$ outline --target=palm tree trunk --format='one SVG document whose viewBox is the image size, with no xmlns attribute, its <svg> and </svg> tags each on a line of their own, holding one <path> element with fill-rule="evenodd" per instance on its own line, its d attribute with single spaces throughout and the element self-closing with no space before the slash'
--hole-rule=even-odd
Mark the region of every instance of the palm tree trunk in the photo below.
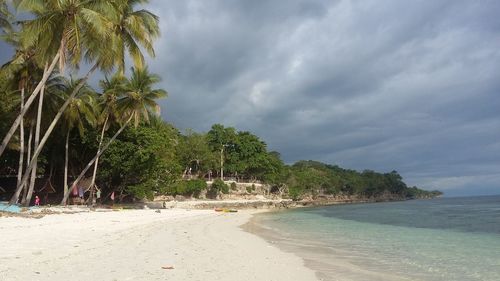
<svg viewBox="0 0 500 281">
<path fill-rule="evenodd" d="M 32 144 L 33 134 L 34 124 L 32 123 L 31 122 L 30 126 L 28 142 L 28 146 L 27 157 L 26 165 L 29 166 L 31 162 L 30 163 L 32 148 Z M 23 184 L 22 188 L 23 192 L 22 198 L 26 198 L 28 188 L 27 190 L 27 188 L 26 184 Z M 27 169 L 26 167 L 25 174 L 28 173 Z"/>
<path fill-rule="evenodd" d="M 126 127 L 129 124 L 133 117 L 133 115 L 131 115 L 127 121 L 122 126 L 113 136 L 110 140 L 96 155 L 86 166 L 84 169 L 73 183 L 71 187 L 66 194 L 65 193 L 62 202 L 61 200 L 61 205 L 65 204 L 72 190 L 76 187 L 80 180 L 84 177 L 86 173 L 95 162 L 116 138 Z"/>
<path fill-rule="evenodd" d="M 19 126 L 24 116 L 31 105 L 36 98 L 43 87 L 44 87 L 47 80 L 52 72 L 60 57 L 60 52 L 58 52 L 54 58 L 52 62 L 48 68 L 44 69 L 44 72 L 42 78 L 24 105 L 24 107 L 19 114 L 11 127 L 4 138 L 0 146 L 0 156 L 2 155 L 7 145 L 12 137 Z"/>
<path fill-rule="evenodd" d="M 32 122 L 30 125 L 30 129 L 29 133 L 28 144 L 27 159 L 27 165 L 29 165 L 30 164 L 32 148 L 32 144 L 33 132 L 34 126 Z"/>
<path fill-rule="evenodd" d="M 99 157 L 97 155 L 97 157 L 95 161 L 93 173 L 91 183 L 90 188 L 89 205 L 93 205 L 93 200 L 94 192 L 96 177 L 98 166 Z M 105 131 L 109 117 L 109 115 L 107 115 L 101 133 L 97 154 L 98 155 L 100 153 L 103 141 Z"/>
<path fill-rule="evenodd" d="M 91 68 L 87 74 L 76 87 L 68 98 L 59 110 L 43 137 L 35 151 L 32 158 L 33 159 L 37 159 L 37 158 L 44 146 L 54 128 L 65 110 L 71 101 L 84 85 L 90 76 L 97 68 L 98 63 Z M 10 204 L 14 204 L 17 200 L 19 196 L 21 189 L 19 184 L 13 196 L 10 201 Z M 27 169 L 27 171 L 31 171 L 34 165 L 34 161 L 32 160 L 30 164 Z M 23 177 L 21 184 L 26 183 L 28 178 L 26 174 Z"/>
<path fill-rule="evenodd" d="M 24 168 L 24 119 L 23 117 L 21 120 L 19 131 L 20 135 L 20 147 L 19 164 L 17 178 L 17 182 L 19 183 L 21 182 Z M 24 95 L 25 89 L 23 86 L 21 89 L 21 111 L 23 110 L 24 104 Z"/>
<path fill-rule="evenodd" d="M 68 189 L 68 163 L 69 155 L 68 157 L 69 147 L 69 142 L 70 130 L 69 128 L 66 136 L 65 149 L 65 157 L 64 176 L 64 193 L 66 193 Z"/>
<path fill-rule="evenodd" d="M 34 188 L 36 177 L 37 172 L 37 168 L 38 156 L 33 158 L 31 161 L 34 165 L 31 171 L 31 176 L 30 180 L 29 187 L 26 197 L 22 199 L 25 203 L 22 205 L 29 206 Z M 40 92 L 38 109 L 37 114 L 37 121 L 35 131 L 35 136 L 34 147 L 38 147 L 39 143 L 40 135 L 41 120 L 42 116 L 41 116 L 43 109 L 43 101 L 45 89 L 43 87 Z"/>
</svg>

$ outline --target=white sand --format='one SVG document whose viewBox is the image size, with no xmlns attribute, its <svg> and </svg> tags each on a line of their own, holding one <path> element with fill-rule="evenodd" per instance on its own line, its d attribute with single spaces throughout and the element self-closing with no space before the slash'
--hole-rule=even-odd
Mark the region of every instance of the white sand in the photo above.
<svg viewBox="0 0 500 281">
<path fill-rule="evenodd" d="M 283 252 L 258 237 L 243 231 L 238 226 L 246 222 L 251 216 L 251 211 L 241 211 L 237 213 L 219 213 L 209 210 L 190 210 L 171 209 L 156 213 L 152 210 L 143 210 L 50 215 L 40 219 L 10 218 L 0 218 L 0 280 L 201 280 L 205 281 L 218 280 L 317 280 L 313 271 L 304 267 L 302 259 L 292 254 Z M 175 269 L 162 269 L 161 266 L 173 266 Z"/>
</svg>

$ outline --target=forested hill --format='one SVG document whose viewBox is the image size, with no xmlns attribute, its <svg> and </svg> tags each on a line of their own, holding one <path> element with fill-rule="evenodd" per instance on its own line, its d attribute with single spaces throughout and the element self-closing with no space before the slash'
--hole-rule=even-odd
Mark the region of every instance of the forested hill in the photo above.
<svg viewBox="0 0 500 281">
<path fill-rule="evenodd" d="M 238 131 L 234 128 L 216 124 L 206 133 L 199 133 L 191 131 L 184 133 L 159 118 L 152 116 L 148 124 L 142 123 L 136 128 L 132 126 L 125 129 L 101 156 L 97 173 L 97 184 L 104 193 L 119 192 L 121 199 L 128 201 L 133 199 L 152 198 L 157 195 L 181 195 L 189 197 L 198 197 L 200 193 L 215 197 L 219 194 L 232 192 L 230 186 L 219 181 L 212 187 L 207 186 L 206 181 L 221 178 L 221 160 L 225 180 L 262 183 L 268 186 L 267 195 L 296 199 L 311 198 L 328 195 L 335 196 L 353 196 L 359 198 L 374 198 L 390 194 L 399 198 L 427 198 L 441 195 L 438 191 L 429 192 L 415 187 L 408 188 L 397 172 L 379 173 L 369 170 L 360 172 L 314 161 L 300 161 L 292 165 L 287 165 L 282 161 L 278 152 L 268 151 L 266 143 L 257 136 L 248 131 Z M 63 189 L 64 158 L 60 156 L 64 150 L 64 139 L 55 137 L 50 139 L 50 143 L 42 154 L 39 172 L 38 187 L 50 183 L 59 194 Z M 96 152 L 100 132 L 92 126 L 88 126 L 82 136 L 77 130 L 71 132 L 69 140 L 70 151 L 68 164 L 70 171 L 80 171 Z M 17 172 L 18 153 L 13 149 L 7 152 L 1 173 L 4 177 L 14 178 Z M 105 140 L 109 139 L 119 128 L 115 126 L 105 132 Z M 91 170 L 86 173 L 87 180 L 93 175 Z M 248 190 L 249 194 L 256 194 L 256 191 Z M 75 178 L 70 176 L 69 183 Z"/>
<path fill-rule="evenodd" d="M 92 202 L 102 191 L 104 200 L 117 197 L 119 201 L 152 198 L 157 195 L 175 195 L 220 198 L 223 193 L 277 196 L 296 199 L 331 196 L 364 198 L 391 197 L 396 199 L 430 197 L 441 194 L 407 187 L 397 172 L 382 174 L 371 171 L 358 172 L 316 162 L 302 161 L 291 166 L 284 164 L 278 152 L 269 151 L 265 142 L 253 133 L 216 124 L 206 133 L 182 132 L 161 119 L 158 100 L 167 97 L 167 90 L 160 88 L 161 77 L 148 69 L 143 51 L 154 57 L 154 42 L 160 35 L 160 17 L 145 9 L 147 1 L 75 1 L 58 1 L 23 1 L 18 5 L 10 6 L 8 1 L 0 1 L 0 40 L 12 47 L 11 57 L 0 64 L 0 199 L 29 206 L 34 203 L 35 196 L 43 195 L 44 203 L 77 203 L 83 201 Z M 236 182 L 249 182 L 249 189 L 239 191 Z M 84 72 L 79 71 L 83 62 L 91 68 Z M 97 88 L 90 85 L 88 81 L 99 81 Z M 222 180 L 232 180 L 231 189 Z M 252 183 L 263 183 L 258 191 Z M 11 8 L 19 9 L 14 14 Z M 195 112 L 186 112 L 186 117 Z"/>
<path fill-rule="evenodd" d="M 355 170 L 344 169 L 336 165 L 330 165 L 315 161 L 300 161 L 288 168 L 289 172 L 286 182 L 289 188 L 289 193 L 292 198 L 299 198 L 305 194 L 316 194 L 321 193 L 334 195 L 338 194 L 349 195 L 359 195 L 365 197 L 375 197 L 387 194 L 397 195 L 407 199 L 418 198 L 430 198 L 442 195 L 441 191 L 428 191 L 420 189 L 416 187 L 408 187 L 404 182 L 401 176 L 395 171 L 387 173 L 380 173 L 370 170 L 359 172 Z"/>
</svg>

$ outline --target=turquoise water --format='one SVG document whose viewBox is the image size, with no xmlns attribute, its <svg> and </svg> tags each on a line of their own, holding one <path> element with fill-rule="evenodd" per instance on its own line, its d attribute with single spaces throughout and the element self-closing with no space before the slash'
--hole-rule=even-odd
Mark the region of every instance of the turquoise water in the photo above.
<svg viewBox="0 0 500 281">
<path fill-rule="evenodd" d="M 261 229 L 257 233 L 286 250 L 296 253 L 306 259 L 306 264 L 319 272 L 319 276 L 324 280 L 485 280 L 500 281 L 500 196 L 493 197 L 456 198 L 368 204 L 342 205 L 268 213 L 257 216 L 253 223 Z"/>
</svg>

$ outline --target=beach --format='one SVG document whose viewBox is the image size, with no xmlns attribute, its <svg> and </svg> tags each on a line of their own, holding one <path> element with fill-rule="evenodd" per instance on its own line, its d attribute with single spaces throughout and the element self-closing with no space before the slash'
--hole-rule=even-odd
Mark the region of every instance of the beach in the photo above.
<svg viewBox="0 0 500 281">
<path fill-rule="evenodd" d="M 304 266 L 303 260 L 294 254 L 284 252 L 259 237 L 244 231 L 239 227 L 248 221 L 257 210 L 241 210 L 237 213 L 219 213 L 212 210 L 199 210 L 167 209 L 158 213 L 153 210 L 129 210 L 46 215 L 40 219 L 12 217 L 0 217 L 0 236 L 2 240 L 2 247 L 0 251 L 0 280 L 257 280 L 318 280 L 314 272 Z"/>
</svg>

